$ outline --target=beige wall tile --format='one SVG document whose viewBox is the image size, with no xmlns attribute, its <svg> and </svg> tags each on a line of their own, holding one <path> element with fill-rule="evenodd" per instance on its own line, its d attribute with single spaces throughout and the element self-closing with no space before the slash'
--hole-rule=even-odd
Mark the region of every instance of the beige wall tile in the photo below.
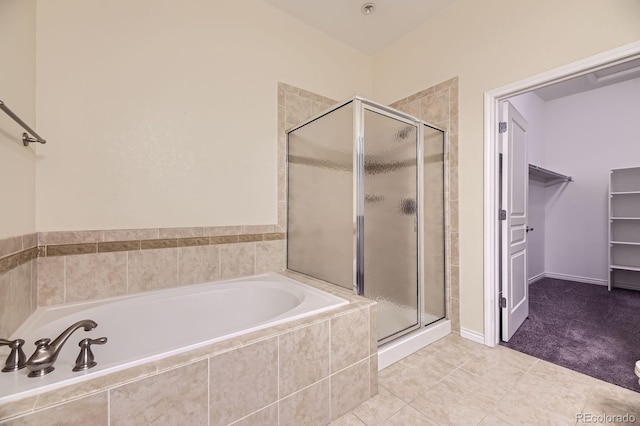
<svg viewBox="0 0 640 426">
<path fill-rule="evenodd" d="M 46 249 L 47 257 L 56 256 L 76 255 L 93 253 L 97 253 L 97 243 L 79 243 L 77 244 L 49 245 Z"/>
<path fill-rule="evenodd" d="M 373 397 L 377 395 L 379 391 L 378 378 L 378 356 L 377 352 L 370 356 L 370 396 Z"/>
<path fill-rule="evenodd" d="M 22 236 L 23 244 L 23 249 L 27 249 L 32 247 L 36 247 L 38 245 L 37 240 L 37 233 L 32 233 L 30 234 L 26 234 Z"/>
<path fill-rule="evenodd" d="M 256 247 L 255 272 L 257 274 L 274 271 L 277 272 L 285 269 L 285 253 L 286 245 L 284 240 L 277 240 L 273 241 L 256 242 Z"/>
<path fill-rule="evenodd" d="M 95 243 L 98 242 L 103 241 L 104 235 L 104 231 L 100 230 L 93 230 L 89 231 L 72 231 L 50 232 L 42 232 L 38 233 L 38 245 L 64 244 Z"/>
<path fill-rule="evenodd" d="M 98 252 L 101 253 L 111 252 L 128 251 L 141 250 L 141 242 L 138 240 L 134 241 L 122 241 L 106 242 L 98 243 Z"/>
<path fill-rule="evenodd" d="M 219 279 L 219 246 L 197 246 L 195 247 L 182 247 L 178 249 L 178 281 L 181 286 L 214 281 Z"/>
<path fill-rule="evenodd" d="M 159 239 L 179 238 L 200 237 L 204 236 L 204 232 L 202 227 L 186 227 L 182 228 L 159 228 Z"/>
<path fill-rule="evenodd" d="M 302 122 L 311 116 L 313 112 L 312 107 L 312 100 L 292 93 L 286 93 L 285 96 L 286 120 L 286 125 L 295 125 Z"/>
<path fill-rule="evenodd" d="M 364 308 L 356 311 L 340 315 L 331 319 L 331 372 L 334 373 L 343 369 L 357 362 L 368 358 L 370 350 L 370 341 L 369 334 L 370 330 L 369 313 L 369 308 Z"/>
<path fill-rule="evenodd" d="M 278 202 L 278 219 L 279 231 L 284 232 L 286 232 L 287 220 L 287 216 L 286 201 L 280 201 L 282 202 Z"/>
<path fill-rule="evenodd" d="M 278 405 L 279 404 L 275 403 L 271 405 L 252 414 L 237 422 L 233 423 L 233 426 L 278 426 Z"/>
<path fill-rule="evenodd" d="M 75 384 L 67 386 L 40 394 L 35 405 L 36 410 L 47 408 L 55 405 L 73 400 L 108 388 L 122 385 L 124 383 L 150 376 L 158 372 L 153 363 L 147 363 L 124 369 L 111 374 L 104 375 Z"/>
<path fill-rule="evenodd" d="M 127 291 L 127 252 L 114 252 L 110 253 L 91 254 L 74 256 L 68 256 L 66 260 L 66 302 L 71 302 L 125 295 Z"/>
<path fill-rule="evenodd" d="M 425 97 L 420 100 L 421 117 L 419 118 L 432 123 L 439 123 L 449 119 L 449 91 L 446 89 L 434 93 Z"/>
<path fill-rule="evenodd" d="M 22 425 L 26 426 L 33 425 L 75 425 L 79 426 L 92 425 L 108 425 L 108 401 L 107 392 L 102 392 L 93 395 L 24 416 L 7 421 L 4 425 Z"/>
<path fill-rule="evenodd" d="M 257 234 L 270 233 L 274 232 L 274 229 L 275 225 L 271 224 L 269 225 L 250 225 L 242 226 L 242 234 Z"/>
<path fill-rule="evenodd" d="M 0 274 L 0 337 L 7 338 L 16 330 L 12 320 L 13 316 L 13 308 L 11 298 L 11 271 Z M 0 353 L 5 354 L 5 351 Z"/>
<path fill-rule="evenodd" d="M 30 261 L 31 271 L 31 305 L 33 311 L 38 308 L 37 299 L 38 292 L 37 283 L 37 258 Z"/>
<path fill-rule="evenodd" d="M 244 276 L 253 275 L 255 270 L 255 243 L 234 243 L 220 246 L 220 279 L 229 279 Z"/>
<path fill-rule="evenodd" d="M 49 306 L 64 303 L 65 269 L 65 257 L 39 257 L 37 260 L 37 306 Z"/>
<path fill-rule="evenodd" d="M 224 425 L 237 420 L 278 400 L 278 346 L 277 337 L 259 342 L 210 358 L 210 425 Z"/>
<path fill-rule="evenodd" d="M 280 396 L 284 397 L 328 376 L 330 371 L 330 337 L 329 320 L 286 333 L 280 336 L 279 348 L 280 352 L 279 358 L 280 374 Z"/>
<path fill-rule="evenodd" d="M 15 237 L 11 237 L 0 239 L 0 257 L 6 256 L 6 255 L 17 252 L 21 250 L 23 245 L 21 236 L 17 236 Z"/>
<path fill-rule="evenodd" d="M 330 383 L 329 379 L 325 379 L 306 388 L 280 401 L 279 412 L 280 426 L 319 425 L 324 425 L 330 423 Z"/>
<path fill-rule="evenodd" d="M 32 305 L 32 294 L 31 271 L 32 273 L 31 263 L 28 262 L 19 266 L 11 271 L 11 292 L 12 316 L 11 323 L 14 330 L 26 320 L 35 309 Z"/>
<path fill-rule="evenodd" d="M 449 129 L 451 134 L 453 135 L 457 135 L 458 133 L 458 102 L 454 102 L 450 104 L 450 124 Z"/>
<path fill-rule="evenodd" d="M 368 357 L 362 361 L 331 376 L 331 415 L 333 420 L 345 414 L 370 398 L 370 385 L 369 374 L 370 370 L 369 361 Z"/>
<path fill-rule="evenodd" d="M 377 338 L 378 316 L 378 310 L 377 305 L 373 305 L 369 307 L 369 311 L 370 329 L 369 333 L 370 341 L 370 354 L 377 353 L 378 341 L 377 343 L 378 336 Z"/>
<path fill-rule="evenodd" d="M 24 414 L 33 412 L 34 406 L 38 396 L 33 396 L 24 398 L 14 401 L 2 404 L 0 407 L 0 421 L 11 417 L 15 417 Z"/>
<path fill-rule="evenodd" d="M 217 226 L 215 227 L 205 227 L 203 232 L 205 236 L 216 236 L 233 235 L 237 235 L 242 233 L 242 226 Z"/>
<path fill-rule="evenodd" d="M 66 257 L 39 257 L 37 261 L 38 267 L 38 306 L 49 306 L 64 303 L 64 272 Z"/>
<path fill-rule="evenodd" d="M 287 195 L 286 166 L 280 166 L 279 164 L 278 169 L 277 176 L 278 198 L 278 202 L 286 202 Z"/>
<path fill-rule="evenodd" d="M 128 293 L 135 293 L 144 291 L 155 290 L 177 286 L 177 249 L 171 249 L 166 249 L 144 250 L 136 252 L 129 252 L 128 273 Z"/>
<path fill-rule="evenodd" d="M 451 325 L 452 331 L 460 332 L 460 304 L 458 299 L 450 298 L 450 304 L 449 308 L 448 317 L 451 321 Z"/>
<path fill-rule="evenodd" d="M 455 265 L 451 265 L 450 284 L 451 293 L 451 297 L 457 300 L 459 300 L 459 294 L 460 296 L 459 287 L 459 267 Z"/>
<path fill-rule="evenodd" d="M 109 230 L 104 230 L 104 241 L 106 242 L 125 241 L 138 240 L 142 240 L 159 239 L 159 228 L 149 228 L 147 229 L 131 229 Z"/>
<path fill-rule="evenodd" d="M 206 360 L 169 371 L 116 388 L 110 391 L 110 421 L 111 426 L 124 425 L 204 425 L 208 424 L 208 409 L 207 392 L 208 382 L 206 373 L 208 368 Z"/>
</svg>

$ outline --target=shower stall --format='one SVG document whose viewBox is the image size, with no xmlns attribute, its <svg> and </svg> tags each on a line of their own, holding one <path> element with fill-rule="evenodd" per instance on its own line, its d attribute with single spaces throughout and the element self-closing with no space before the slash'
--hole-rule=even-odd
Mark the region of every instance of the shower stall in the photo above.
<svg viewBox="0 0 640 426">
<path fill-rule="evenodd" d="M 378 344 L 382 345 L 443 320 L 446 316 L 445 307 L 445 131 L 403 113 L 359 97 L 354 97 L 287 131 L 288 183 L 287 268 L 353 290 L 359 295 L 378 301 Z"/>
</svg>

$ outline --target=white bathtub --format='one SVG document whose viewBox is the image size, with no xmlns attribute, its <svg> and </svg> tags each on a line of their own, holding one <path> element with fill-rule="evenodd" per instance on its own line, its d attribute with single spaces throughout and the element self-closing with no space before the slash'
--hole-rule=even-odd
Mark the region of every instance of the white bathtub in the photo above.
<svg viewBox="0 0 640 426">
<path fill-rule="evenodd" d="M 53 339 L 69 326 L 79 320 L 88 319 L 96 321 L 98 326 L 89 332 L 79 329 L 67 341 L 54 365 L 55 370 L 41 378 L 28 378 L 26 368 L 15 373 L 0 373 L 0 404 L 78 382 L 164 357 L 176 354 L 240 335 L 335 308 L 349 303 L 343 299 L 274 273 L 240 279 L 197 285 L 96 301 L 61 305 L 36 310 L 11 337 L 25 339 L 24 351 L 28 358 L 36 347 L 32 343 L 44 336 Z M 108 337 L 106 345 L 92 346 L 97 366 L 84 372 L 72 372 L 79 351 L 78 342 L 85 338 Z"/>
</svg>

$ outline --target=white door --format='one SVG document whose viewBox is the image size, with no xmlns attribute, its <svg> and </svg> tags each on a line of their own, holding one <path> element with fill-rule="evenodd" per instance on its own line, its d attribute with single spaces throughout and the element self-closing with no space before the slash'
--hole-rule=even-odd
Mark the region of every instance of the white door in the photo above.
<svg viewBox="0 0 640 426">
<path fill-rule="evenodd" d="M 501 129 L 501 139 L 503 156 L 502 191 L 502 209 L 507 211 L 502 224 L 502 297 L 507 300 L 502 300 L 502 340 L 508 341 L 528 316 L 529 308 L 527 273 L 527 228 L 528 193 L 527 122 L 515 108 L 508 102 L 504 102 L 501 122 L 506 123 L 506 130 Z"/>
</svg>

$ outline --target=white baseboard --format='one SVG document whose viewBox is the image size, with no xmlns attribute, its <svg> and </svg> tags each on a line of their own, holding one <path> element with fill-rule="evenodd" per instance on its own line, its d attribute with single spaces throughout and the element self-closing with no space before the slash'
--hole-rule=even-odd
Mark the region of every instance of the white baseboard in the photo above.
<svg viewBox="0 0 640 426">
<path fill-rule="evenodd" d="M 607 280 L 598 279 L 578 276 L 563 274 L 549 272 L 545 272 L 544 275 L 546 278 L 559 279 L 573 281 L 583 283 L 607 286 L 608 284 Z"/>
<path fill-rule="evenodd" d="M 528 279 L 528 283 L 529 285 L 534 283 L 541 279 L 545 278 L 546 274 L 543 272 L 541 273 L 536 275 Z"/>
<path fill-rule="evenodd" d="M 485 339 L 484 334 L 480 333 L 470 330 L 462 328 L 460 330 L 460 336 L 467 339 L 484 345 L 485 343 Z"/>
</svg>

